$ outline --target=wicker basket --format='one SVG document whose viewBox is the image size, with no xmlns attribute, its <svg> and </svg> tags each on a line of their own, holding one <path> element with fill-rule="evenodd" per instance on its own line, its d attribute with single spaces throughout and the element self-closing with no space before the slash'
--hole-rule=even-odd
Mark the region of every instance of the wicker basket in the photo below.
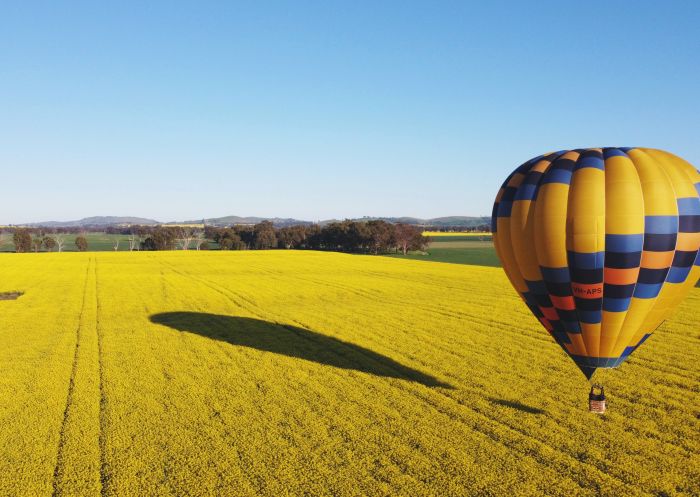
<svg viewBox="0 0 700 497">
<path fill-rule="evenodd" d="M 603 387 L 599 385 L 592 385 L 589 395 L 589 412 L 596 413 L 600 414 L 605 413 L 606 407 L 606 400 Z M 596 389 L 598 389 L 600 393 L 596 393 Z"/>
</svg>

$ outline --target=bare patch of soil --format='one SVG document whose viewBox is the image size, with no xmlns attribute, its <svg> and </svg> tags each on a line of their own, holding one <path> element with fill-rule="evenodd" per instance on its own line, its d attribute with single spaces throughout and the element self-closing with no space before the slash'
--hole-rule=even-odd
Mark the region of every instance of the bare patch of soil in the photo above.
<svg viewBox="0 0 700 497">
<path fill-rule="evenodd" d="M 23 292 L 0 292 L 0 301 L 5 300 L 14 300 L 18 299 L 22 294 L 23 296 Z"/>
</svg>

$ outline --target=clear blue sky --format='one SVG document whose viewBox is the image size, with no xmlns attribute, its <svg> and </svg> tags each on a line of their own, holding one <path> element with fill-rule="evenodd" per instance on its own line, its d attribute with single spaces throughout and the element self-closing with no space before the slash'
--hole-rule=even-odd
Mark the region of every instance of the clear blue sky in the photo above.
<svg viewBox="0 0 700 497">
<path fill-rule="evenodd" d="M 14 2 L 0 5 L 0 162 L 3 172 L 0 223 L 74 219 L 90 215 L 140 215 L 166 221 L 227 215 L 287 216 L 313 220 L 371 215 L 411 215 L 420 217 L 490 214 L 492 200 L 503 178 L 522 161 L 546 151 L 587 146 L 646 146 L 666 149 L 700 165 L 700 2 L 294 2 L 198 3 L 160 2 Z"/>
</svg>

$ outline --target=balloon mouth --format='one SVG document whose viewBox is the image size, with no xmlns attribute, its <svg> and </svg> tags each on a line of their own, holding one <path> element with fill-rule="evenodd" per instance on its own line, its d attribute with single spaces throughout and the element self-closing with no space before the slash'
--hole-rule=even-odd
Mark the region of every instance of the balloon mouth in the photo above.
<svg viewBox="0 0 700 497">
<path fill-rule="evenodd" d="M 590 380 L 598 368 L 592 367 L 583 366 L 579 366 L 579 368 L 586 377 L 589 381 Z"/>
<path fill-rule="evenodd" d="M 577 364 L 577 366 L 581 372 L 585 375 L 588 380 L 591 380 L 597 370 L 602 369 L 612 370 L 618 368 L 618 366 L 585 366 Z"/>
</svg>

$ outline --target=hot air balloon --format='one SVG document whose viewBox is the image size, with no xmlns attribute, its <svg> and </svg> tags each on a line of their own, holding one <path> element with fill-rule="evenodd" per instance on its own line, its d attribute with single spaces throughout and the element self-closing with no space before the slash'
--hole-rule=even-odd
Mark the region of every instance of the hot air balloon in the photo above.
<svg viewBox="0 0 700 497">
<path fill-rule="evenodd" d="M 673 312 L 700 278 L 700 172 L 682 159 L 664 150 L 636 148 L 596 148 L 568 150 L 545 154 L 525 162 L 507 178 L 497 195 L 493 211 L 492 228 L 496 250 L 507 276 L 530 310 L 589 380 L 598 368 L 615 368 L 626 360 Z"/>
</svg>

